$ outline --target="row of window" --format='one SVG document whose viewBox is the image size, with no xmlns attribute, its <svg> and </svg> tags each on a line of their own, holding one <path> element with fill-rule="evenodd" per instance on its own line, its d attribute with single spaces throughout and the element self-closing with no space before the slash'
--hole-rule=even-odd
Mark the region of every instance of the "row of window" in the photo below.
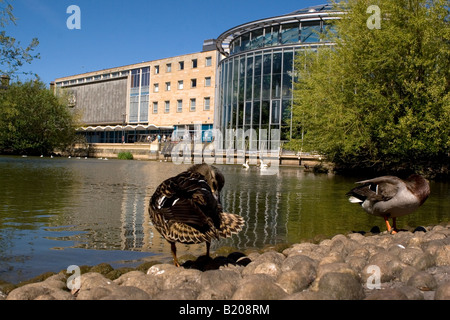
<svg viewBox="0 0 450 320">
<path fill-rule="evenodd" d="M 198 68 L 198 59 L 191 59 L 191 68 L 194 69 Z M 212 57 L 206 57 L 205 60 L 205 67 L 212 66 Z M 185 69 L 185 61 L 180 61 L 176 64 L 178 65 L 178 70 L 180 71 Z M 165 66 L 165 72 L 168 73 L 172 72 L 172 63 L 167 63 Z M 154 73 L 156 74 L 160 74 L 160 66 L 155 64 L 154 69 Z"/>
<path fill-rule="evenodd" d="M 189 111 L 194 113 L 197 109 L 197 99 L 192 97 L 189 101 Z M 211 101 L 210 97 L 205 97 L 203 100 L 203 111 L 207 111 L 211 110 Z M 180 114 L 183 110 L 183 101 L 184 100 L 180 99 L 176 101 L 176 112 Z M 170 113 L 171 108 L 171 104 L 170 101 L 165 101 L 164 104 L 164 113 Z M 159 104 L 157 101 L 153 102 L 153 114 L 157 114 L 159 111 Z"/>
<path fill-rule="evenodd" d="M 206 87 L 210 87 L 211 85 L 211 77 L 205 77 L 204 82 L 204 86 Z M 177 89 L 179 90 L 183 90 L 184 88 L 184 82 L 183 80 L 179 80 L 177 83 Z M 190 82 L 190 88 L 197 88 L 197 79 L 191 79 Z M 165 91 L 171 91 L 172 86 L 171 83 L 172 82 L 165 82 Z M 157 93 L 158 92 L 160 91 L 159 87 L 159 83 L 155 83 L 153 86 L 153 92 Z"/>
</svg>

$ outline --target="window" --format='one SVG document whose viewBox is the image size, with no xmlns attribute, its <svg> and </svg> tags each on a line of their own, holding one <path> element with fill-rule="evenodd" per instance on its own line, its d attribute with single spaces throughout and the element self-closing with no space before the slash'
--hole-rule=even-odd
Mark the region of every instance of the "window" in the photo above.
<svg viewBox="0 0 450 320">
<path fill-rule="evenodd" d="M 204 100 L 204 109 L 205 111 L 209 111 L 210 109 L 210 99 L 209 97 L 205 97 Z"/>
<path fill-rule="evenodd" d="M 191 79 L 191 88 L 196 88 L 197 86 L 197 79 Z"/>
<path fill-rule="evenodd" d="M 167 82 L 165 83 L 166 91 L 170 91 L 171 89 L 171 82 Z"/>
<path fill-rule="evenodd" d="M 192 68 L 197 68 L 198 66 L 198 60 L 196 59 L 192 59 Z"/>
<path fill-rule="evenodd" d="M 212 66 L 212 57 L 206 57 L 205 62 L 205 66 Z"/>
<path fill-rule="evenodd" d="M 183 101 L 181 100 L 177 100 L 177 112 L 180 113 L 182 112 L 182 107 Z"/>
<path fill-rule="evenodd" d="M 184 61 L 180 61 L 178 64 L 179 68 L 179 70 L 184 70 Z"/>
<path fill-rule="evenodd" d="M 154 114 L 158 113 L 158 102 L 153 102 L 153 112 Z"/>
<path fill-rule="evenodd" d="M 150 68 L 148 67 L 144 67 L 146 68 L 142 68 L 142 73 L 141 86 L 144 87 L 149 87 L 150 79 Z"/>
<path fill-rule="evenodd" d="M 165 101 L 165 113 L 169 113 L 170 111 L 170 101 Z"/>
<path fill-rule="evenodd" d="M 166 63 L 166 72 L 169 73 L 171 72 L 172 65 L 170 64 L 172 63 L 168 63 L 167 65 Z"/>
<path fill-rule="evenodd" d="M 178 89 L 181 90 L 184 88 L 184 84 L 183 80 L 179 80 L 178 83 Z"/>
<path fill-rule="evenodd" d="M 155 68 L 155 74 L 159 74 L 160 70 L 160 66 L 158 65 L 157 65 L 153 68 Z"/>
<path fill-rule="evenodd" d="M 140 85 L 140 70 L 138 69 L 133 69 L 131 73 L 131 88 L 138 88 Z M 96 78 L 93 80 L 97 80 Z"/>
<path fill-rule="evenodd" d="M 192 99 L 190 99 L 190 110 L 191 112 L 196 111 L 196 99 L 194 98 Z"/>
<path fill-rule="evenodd" d="M 154 89 L 152 90 L 156 93 L 159 92 L 159 84 L 157 83 L 154 84 Z"/>
<path fill-rule="evenodd" d="M 211 77 L 206 77 L 205 80 L 205 87 L 210 87 L 211 85 Z"/>
</svg>

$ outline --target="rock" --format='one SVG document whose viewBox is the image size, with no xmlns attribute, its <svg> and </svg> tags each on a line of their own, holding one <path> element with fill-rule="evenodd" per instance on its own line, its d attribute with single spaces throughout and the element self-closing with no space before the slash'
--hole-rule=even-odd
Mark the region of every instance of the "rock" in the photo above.
<svg viewBox="0 0 450 320">
<path fill-rule="evenodd" d="M 365 297 L 364 291 L 358 279 L 353 275 L 349 273 L 333 272 L 327 272 L 320 280 L 318 286 L 318 291 L 323 292 L 329 295 L 334 299 L 339 300 L 359 300 Z"/>
<path fill-rule="evenodd" d="M 432 275 L 427 273 L 423 271 L 420 271 L 411 276 L 407 283 L 408 286 L 411 286 L 417 288 L 422 291 L 429 291 L 437 289 L 437 285 L 436 281 Z"/>
<path fill-rule="evenodd" d="M 450 281 L 447 281 L 439 286 L 436 291 L 434 299 L 437 300 L 450 300 Z"/>
<path fill-rule="evenodd" d="M 254 274 L 246 277 L 239 282 L 237 289 L 231 298 L 233 300 L 277 300 L 282 299 L 287 296 L 286 292 L 274 282 L 273 278 L 267 275 L 259 274 Z"/>
<path fill-rule="evenodd" d="M 312 283 L 312 278 L 308 275 L 303 272 L 296 270 L 291 270 L 282 273 L 275 282 L 289 294 L 304 290 Z"/>
<path fill-rule="evenodd" d="M 132 271 L 121 276 L 113 282 L 120 286 L 124 286 L 135 287 L 140 289 L 147 293 L 150 299 L 151 298 L 159 293 L 160 289 L 161 283 L 157 277 L 153 277 L 144 273 L 140 271 Z"/>
<path fill-rule="evenodd" d="M 407 295 L 402 292 L 401 290 L 393 288 L 389 288 L 387 289 L 379 290 L 375 290 L 375 292 L 371 294 L 370 294 L 364 299 L 367 300 L 406 300 L 408 299 Z"/>
<path fill-rule="evenodd" d="M 129 286 L 122 286 L 119 288 L 113 289 L 111 294 L 100 299 L 102 300 L 149 300 L 150 296 L 144 291 L 138 288 Z"/>
<path fill-rule="evenodd" d="M 210 270 L 203 273 L 200 278 L 200 283 L 202 289 L 198 297 L 199 300 L 217 300 L 230 299 L 236 289 L 237 285 L 242 278 L 240 274 L 236 272 L 232 271 L 224 270 Z"/>
<path fill-rule="evenodd" d="M 305 291 L 301 291 L 303 292 L 298 292 L 290 295 L 284 298 L 283 300 L 333 300 L 330 296 L 323 292 Z"/>
<path fill-rule="evenodd" d="M 266 274 L 274 278 L 275 279 L 280 275 L 281 271 L 280 267 L 276 264 L 271 262 L 263 262 L 256 266 L 253 272 L 255 274 Z"/>
<path fill-rule="evenodd" d="M 95 272 L 90 272 L 81 275 L 81 284 L 80 289 L 77 296 L 77 300 L 99 300 L 106 296 L 110 295 L 117 286 L 113 281 L 108 279 L 104 276 L 99 273 Z"/>
<path fill-rule="evenodd" d="M 41 282 L 28 284 L 22 286 L 11 291 L 7 297 L 7 300 L 36 300 L 34 299 L 43 300 L 73 300 L 74 298 L 69 292 L 64 290 L 66 288 L 65 277 L 63 274 L 53 274 L 54 275 L 49 275 L 46 280 Z"/>
<path fill-rule="evenodd" d="M 162 285 L 162 289 L 188 289 L 194 291 L 200 291 L 201 288 L 200 283 L 200 277 L 202 273 L 201 271 L 193 269 L 183 269 L 179 268 L 178 272 L 174 272 L 169 275 L 171 276 L 166 277 Z"/>
<path fill-rule="evenodd" d="M 370 258 L 367 264 L 364 268 L 361 275 L 362 281 L 366 282 L 368 277 L 369 277 L 373 274 L 367 270 L 375 266 L 380 269 L 380 282 L 388 282 L 396 278 L 401 272 L 405 265 L 400 261 L 398 257 L 391 254 L 385 250 L 380 252 L 379 252 Z"/>
<path fill-rule="evenodd" d="M 437 266 L 450 266 L 450 245 L 448 244 L 444 246 L 443 246 L 436 250 L 436 254 L 435 261 Z"/>
<path fill-rule="evenodd" d="M 197 292 L 193 290 L 187 289 L 171 289 L 167 290 L 164 290 L 157 294 L 153 299 L 156 300 L 195 300 L 197 297 Z"/>
<path fill-rule="evenodd" d="M 404 294 L 405 294 L 408 300 L 424 300 L 424 296 L 422 292 L 418 289 L 410 286 L 402 286 L 397 289 Z"/>
<path fill-rule="evenodd" d="M 347 273 L 356 278 L 358 278 L 358 274 L 353 270 L 345 263 L 329 263 L 331 264 L 320 265 L 317 270 L 317 275 L 312 285 L 311 286 L 311 290 L 316 291 L 318 290 L 318 286 L 322 277 L 328 273 Z"/>
</svg>

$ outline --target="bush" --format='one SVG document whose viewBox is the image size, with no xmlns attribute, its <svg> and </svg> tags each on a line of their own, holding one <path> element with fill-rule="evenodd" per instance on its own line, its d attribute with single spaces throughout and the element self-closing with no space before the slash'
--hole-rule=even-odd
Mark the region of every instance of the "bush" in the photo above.
<svg viewBox="0 0 450 320">
<path fill-rule="evenodd" d="M 120 152 L 118 155 L 118 159 L 125 160 L 133 160 L 133 156 L 131 152 Z"/>
</svg>

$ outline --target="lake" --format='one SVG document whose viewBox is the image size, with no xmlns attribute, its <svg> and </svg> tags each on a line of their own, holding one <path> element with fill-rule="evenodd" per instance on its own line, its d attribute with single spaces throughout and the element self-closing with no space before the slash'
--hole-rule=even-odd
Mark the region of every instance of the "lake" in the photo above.
<svg viewBox="0 0 450 320">
<path fill-rule="evenodd" d="M 151 225 L 148 214 L 148 202 L 155 189 L 162 181 L 187 169 L 189 165 L 178 165 L 168 162 L 108 160 L 76 158 L 0 157 L 0 280 L 17 283 L 48 271 L 58 272 L 72 265 L 95 265 L 105 261 L 114 267 L 134 266 L 147 260 L 156 259 L 167 262 L 171 261 L 170 246 Z M 245 170 L 239 165 L 217 165 L 226 178 L 221 197 L 224 211 L 239 214 L 247 221 L 245 227 L 238 235 L 212 243 L 212 251 L 221 246 L 230 246 L 242 249 L 285 243 L 293 243 L 316 237 L 331 237 L 336 234 L 354 231 L 369 231 L 375 224 L 385 231 L 384 219 L 366 214 L 359 206 L 349 203 L 345 193 L 355 186 L 353 182 L 372 177 L 353 177 L 311 173 L 299 167 L 280 167 L 276 175 L 262 175 L 259 168 L 255 167 Z M 398 227 L 411 228 L 448 222 L 450 217 L 450 193 L 449 182 L 432 182 L 430 197 L 421 208 L 412 214 L 398 219 Z M 205 253 L 205 245 L 187 245 L 177 244 L 178 255 L 189 254 L 200 255 Z"/>
</svg>

